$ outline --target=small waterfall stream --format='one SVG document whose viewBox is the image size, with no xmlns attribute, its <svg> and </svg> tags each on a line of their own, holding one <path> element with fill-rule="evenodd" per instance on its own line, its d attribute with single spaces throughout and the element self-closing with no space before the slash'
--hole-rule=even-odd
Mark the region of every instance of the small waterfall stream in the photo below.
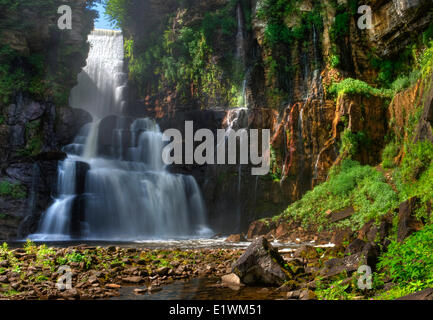
<svg viewBox="0 0 433 320">
<path fill-rule="evenodd" d="M 167 171 L 162 158 L 163 141 L 160 127 L 151 119 L 146 118 L 136 119 L 122 116 L 122 107 L 125 103 L 126 76 L 123 70 L 123 37 L 120 32 L 101 30 L 96 30 L 88 37 L 91 47 L 86 66 L 78 77 L 78 85 L 71 91 L 71 105 L 89 111 L 95 120 L 82 128 L 73 143 L 63 149 L 69 156 L 58 165 L 58 192 L 53 204 L 43 215 L 37 233 L 29 237 L 34 240 L 67 240 L 74 239 L 124 241 L 210 237 L 213 233 L 207 226 L 206 211 L 199 186 L 192 176 L 171 174 Z M 114 117 L 114 124 L 108 125 Z"/>
</svg>

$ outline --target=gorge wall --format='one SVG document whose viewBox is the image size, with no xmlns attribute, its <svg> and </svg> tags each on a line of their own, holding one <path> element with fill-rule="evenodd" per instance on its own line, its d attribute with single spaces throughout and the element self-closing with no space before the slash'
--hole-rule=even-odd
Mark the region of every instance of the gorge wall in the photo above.
<svg viewBox="0 0 433 320">
<path fill-rule="evenodd" d="M 50 205 L 57 181 L 57 162 L 66 156 L 61 151 L 61 147 L 71 142 L 81 127 L 93 119 L 86 111 L 70 108 L 68 102 L 70 89 L 76 84 L 77 75 L 85 64 L 88 50 L 87 36 L 93 28 L 93 21 L 97 13 L 90 9 L 94 1 L 3 1 L 0 7 L 0 239 L 7 239 L 25 236 L 35 230 L 41 213 Z M 60 30 L 56 24 L 60 16 L 56 10 L 63 4 L 71 5 L 73 30 Z"/>
<path fill-rule="evenodd" d="M 197 128 L 204 127 L 215 129 L 232 125 L 236 128 L 269 128 L 272 132 L 272 161 L 270 174 L 263 177 L 252 177 L 248 166 L 177 167 L 173 170 L 193 173 L 201 183 L 211 219 L 216 230 L 224 233 L 244 230 L 252 220 L 277 214 L 316 185 L 326 180 L 330 168 L 347 156 L 369 165 L 379 165 L 387 134 L 390 117 L 387 108 L 393 96 L 391 84 L 401 74 L 408 74 L 412 58 L 410 49 L 420 42 L 419 35 L 431 28 L 431 3 L 427 1 L 341 1 L 327 0 L 323 1 L 305 0 L 280 2 L 272 0 L 242 1 L 219 0 L 207 1 L 160 2 L 150 1 L 130 1 L 126 9 L 126 16 L 116 16 L 126 36 L 130 78 L 130 100 L 129 111 L 131 115 L 147 115 L 157 118 L 162 128 L 175 127 L 183 130 L 184 120 L 193 120 Z M 362 3 L 372 8 L 372 28 L 363 30 L 356 26 L 361 15 L 356 11 Z M 226 222 L 240 215 L 240 224 L 229 228 Z M 354 86 L 361 85 L 361 89 L 352 90 Z M 247 106 L 246 110 L 232 109 Z M 239 31 L 243 36 L 239 43 Z"/>
</svg>

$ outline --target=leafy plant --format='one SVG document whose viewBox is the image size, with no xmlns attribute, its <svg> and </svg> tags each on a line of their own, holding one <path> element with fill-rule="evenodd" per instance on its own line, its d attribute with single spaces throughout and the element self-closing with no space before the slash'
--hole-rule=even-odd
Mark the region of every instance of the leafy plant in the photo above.
<svg viewBox="0 0 433 320">
<path fill-rule="evenodd" d="M 427 287 L 433 287 L 433 225 L 426 225 L 424 229 L 415 233 L 410 236 L 402 243 L 394 241 L 390 244 L 387 251 L 379 259 L 378 267 L 387 270 L 391 279 L 401 285 L 409 286 L 413 291 L 421 290 Z"/>
<path fill-rule="evenodd" d="M 25 189 L 22 185 L 18 184 L 14 184 L 8 181 L 1 181 L 0 184 L 0 196 L 6 197 L 10 197 L 14 199 L 22 199 L 26 198 L 27 194 L 27 193 Z"/>
</svg>

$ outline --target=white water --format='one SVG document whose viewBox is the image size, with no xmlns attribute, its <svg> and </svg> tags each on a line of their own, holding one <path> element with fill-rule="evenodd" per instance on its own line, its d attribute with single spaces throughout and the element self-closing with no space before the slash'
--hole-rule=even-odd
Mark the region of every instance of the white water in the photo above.
<svg viewBox="0 0 433 320">
<path fill-rule="evenodd" d="M 58 171 L 58 195 L 51 207 L 43 214 L 37 234 L 30 235 L 30 239 L 48 241 L 76 239 L 122 241 L 131 241 L 155 239 L 184 239 L 209 237 L 214 233 L 207 227 L 206 211 L 199 187 L 192 176 L 170 174 L 166 169 L 161 156 L 163 147 L 162 134 L 158 125 L 149 118 L 135 119 L 118 116 L 115 127 L 107 129 L 101 118 L 110 114 L 121 115 L 126 81 L 123 72 L 123 38 L 121 33 L 102 30 L 96 30 L 88 38 L 92 46 L 86 66 L 78 78 L 78 85 L 71 91 L 71 103 L 73 107 L 85 109 L 93 115 L 94 122 L 83 127 L 73 143 L 63 148 L 69 157 L 60 163 Z M 105 145 L 101 148 L 101 132 L 112 135 L 103 139 L 111 141 L 108 150 Z"/>
<path fill-rule="evenodd" d="M 86 65 L 78 76 L 78 84 L 71 92 L 70 105 L 75 108 L 81 108 L 86 110 L 98 119 L 111 114 L 121 114 L 122 102 L 126 87 L 127 74 L 124 71 L 124 51 L 123 36 L 121 32 L 108 30 L 94 30 L 88 37 L 88 41 L 90 45 L 90 49 Z"/>
</svg>

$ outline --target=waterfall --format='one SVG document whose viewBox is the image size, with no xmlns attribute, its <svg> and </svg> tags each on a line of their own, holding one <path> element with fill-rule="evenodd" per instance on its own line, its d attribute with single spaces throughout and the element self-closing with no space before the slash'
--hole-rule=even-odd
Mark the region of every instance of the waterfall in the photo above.
<svg viewBox="0 0 433 320">
<path fill-rule="evenodd" d="M 71 92 L 71 106 L 89 111 L 94 116 L 94 121 L 84 126 L 71 144 L 63 148 L 69 157 L 59 163 L 57 197 L 42 217 L 37 233 L 29 237 L 35 240 L 67 240 L 74 239 L 127 241 L 157 239 L 176 239 L 212 236 L 212 232 L 207 226 L 206 210 L 199 186 L 192 176 L 168 173 L 162 158 L 163 143 L 161 130 L 154 120 L 147 118 L 135 119 L 123 116 L 121 107 L 125 104 L 124 93 L 126 86 L 126 78 L 123 72 L 123 38 L 120 32 L 96 30 L 88 37 L 91 47 L 86 66 L 78 77 L 78 84 Z"/>
<path fill-rule="evenodd" d="M 236 11 L 237 19 L 237 24 L 236 45 L 236 56 L 240 61 L 244 66 L 245 64 L 245 54 L 246 56 L 245 47 L 245 34 L 243 16 L 242 7 L 240 1 L 237 5 Z"/>
<path fill-rule="evenodd" d="M 244 108 L 248 108 L 247 87 L 247 76 L 248 72 L 246 70 L 246 46 L 245 31 L 244 24 L 245 26 L 243 15 L 242 6 L 239 1 L 236 8 L 237 24 L 236 45 L 236 57 L 240 65 L 242 70 L 236 72 L 241 72 L 246 73 L 242 82 L 242 91 L 240 97 L 241 101 L 238 106 Z"/>
<path fill-rule="evenodd" d="M 121 114 L 121 107 L 125 92 L 127 75 L 124 71 L 124 51 L 123 36 L 120 31 L 102 30 L 93 30 L 88 37 L 88 41 L 90 45 L 90 49 L 86 65 L 78 76 L 78 85 L 71 90 L 70 101 L 70 105 L 75 108 L 81 108 L 86 110 L 91 113 L 94 117 L 99 118 L 112 114 Z"/>
</svg>

